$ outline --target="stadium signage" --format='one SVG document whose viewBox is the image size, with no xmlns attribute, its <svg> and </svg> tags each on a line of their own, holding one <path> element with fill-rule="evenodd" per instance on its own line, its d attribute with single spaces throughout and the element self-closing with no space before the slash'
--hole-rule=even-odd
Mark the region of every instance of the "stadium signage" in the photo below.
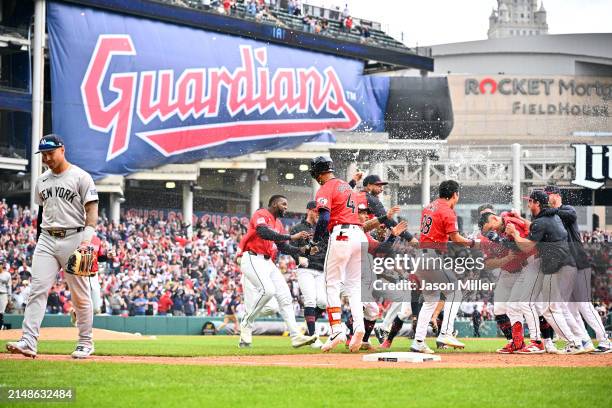
<svg viewBox="0 0 612 408">
<path fill-rule="evenodd" d="M 496 79 L 488 77 L 480 80 L 472 78 L 466 78 L 464 86 L 464 95 L 493 95 L 497 94 L 505 96 L 552 96 L 556 95 L 563 98 L 572 97 L 599 97 L 603 102 L 612 99 L 612 84 L 599 81 L 588 82 L 571 79 L 537 78 L 510 78 Z M 561 115 L 610 117 L 609 105 L 605 102 L 600 105 L 586 104 L 575 104 L 567 102 L 549 103 L 545 104 L 539 103 L 528 103 L 524 101 L 513 101 L 511 109 L 513 114 L 540 115 Z"/>
<path fill-rule="evenodd" d="M 268 55 L 265 47 L 255 49 L 247 44 L 239 47 L 241 64 L 233 70 L 225 68 L 189 68 L 180 73 L 177 79 L 173 69 L 138 72 L 113 72 L 107 82 L 107 68 L 115 56 L 137 54 L 130 35 L 100 35 L 81 85 L 83 104 L 90 128 L 105 133 L 110 131 L 111 135 L 106 160 L 111 160 L 127 150 L 133 121 L 138 120 L 146 126 L 156 118 L 163 123 L 172 118 L 217 118 L 224 109 L 231 119 L 240 113 L 261 115 L 272 110 L 279 117 L 284 114 L 327 111 L 339 117 L 327 117 L 308 120 L 283 119 L 264 121 L 260 120 L 206 124 L 195 126 L 177 126 L 135 133 L 166 157 L 212 146 L 232 140 L 299 134 L 317 133 L 330 128 L 348 130 L 355 129 L 361 119 L 345 98 L 345 91 L 338 75 L 332 66 L 321 72 L 314 68 L 281 68 L 271 71 L 267 66 Z M 117 95 L 115 99 L 104 102 L 104 91 L 114 91 Z"/>
<path fill-rule="evenodd" d="M 571 144 L 575 151 L 575 178 L 571 183 L 591 189 L 598 189 L 604 186 L 606 179 L 612 179 L 612 145 L 601 145 Z"/>
<path fill-rule="evenodd" d="M 89 172 L 96 180 L 111 174 L 125 175 L 174 163 L 193 163 L 201 160 L 242 156 L 254 152 L 294 148 L 308 141 L 334 141 L 333 130 L 384 131 L 386 106 L 389 94 L 389 78 L 364 76 L 362 61 L 195 28 L 51 0 L 47 8 L 51 73 L 53 132 L 64 136 L 69 160 Z"/>
</svg>

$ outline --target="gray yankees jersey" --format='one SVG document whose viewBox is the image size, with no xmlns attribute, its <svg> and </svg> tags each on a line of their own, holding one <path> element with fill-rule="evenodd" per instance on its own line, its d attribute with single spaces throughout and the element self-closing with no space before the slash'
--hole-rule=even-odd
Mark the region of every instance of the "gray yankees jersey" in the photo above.
<svg viewBox="0 0 612 408">
<path fill-rule="evenodd" d="M 85 212 L 84 205 L 89 202 L 97 201 L 98 197 L 95 185 L 90 175 L 79 167 L 71 164 L 69 168 L 58 176 L 50 170 L 45 171 L 38 179 L 35 187 L 36 203 L 43 206 L 43 216 L 41 229 L 58 228 L 72 228 L 85 227 Z"/>
</svg>

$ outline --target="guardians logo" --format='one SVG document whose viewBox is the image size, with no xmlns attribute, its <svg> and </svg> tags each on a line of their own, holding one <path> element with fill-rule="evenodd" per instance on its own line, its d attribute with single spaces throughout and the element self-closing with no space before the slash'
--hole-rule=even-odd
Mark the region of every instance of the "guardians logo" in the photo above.
<svg viewBox="0 0 612 408">
<path fill-rule="evenodd" d="M 591 189 L 598 189 L 604 186 L 606 179 L 612 179 L 612 145 L 600 145 L 572 144 L 576 154 L 575 159 L 575 170 L 576 168 L 575 178 L 571 183 Z"/>
<path fill-rule="evenodd" d="M 338 75 L 331 66 L 321 71 L 314 68 L 280 68 L 272 72 L 267 65 L 267 50 L 244 45 L 239 47 L 241 64 L 232 70 L 225 67 L 202 68 L 196 67 L 184 70 L 177 77 L 173 69 L 138 72 L 114 72 L 107 79 L 107 72 L 113 58 L 136 55 L 137 51 L 129 35 L 100 35 L 81 85 L 81 95 L 88 124 L 91 129 L 111 135 L 106 157 L 107 162 L 119 156 L 128 149 L 133 122 L 138 121 L 152 128 L 135 134 L 166 157 L 224 144 L 230 141 L 242 141 L 272 138 L 314 135 L 330 129 L 353 130 L 362 120 L 345 98 L 345 92 Z M 197 125 L 176 126 L 176 118 L 180 120 L 197 119 Z M 150 123 L 155 119 L 162 123 L 172 120 L 173 126 L 163 127 Z M 273 111 L 275 118 L 262 120 L 260 115 Z M 233 120 L 237 114 L 247 115 L 247 120 Z M 248 120 L 248 114 L 258 115 L 257 120 Z M 309 118 L 296 118 L 296 114 L 308 114 Z M 115 99 L 109 100 L 109 93 Z"/>
</svg>

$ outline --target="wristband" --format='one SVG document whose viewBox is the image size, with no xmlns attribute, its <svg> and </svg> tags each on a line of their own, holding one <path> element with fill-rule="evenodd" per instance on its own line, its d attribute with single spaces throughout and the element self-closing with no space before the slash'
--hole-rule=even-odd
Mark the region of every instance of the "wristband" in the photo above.
<svg viewBox="0 0 612 408">
<path fill-rule="evenodd" d="M 84 227 L 83 236 L 82 240 L 84 241 L 91 242 L 91 240 L 93 237 L 95 233 L 95 231 L 94 227 L 88 225 Z"/>
</svg>

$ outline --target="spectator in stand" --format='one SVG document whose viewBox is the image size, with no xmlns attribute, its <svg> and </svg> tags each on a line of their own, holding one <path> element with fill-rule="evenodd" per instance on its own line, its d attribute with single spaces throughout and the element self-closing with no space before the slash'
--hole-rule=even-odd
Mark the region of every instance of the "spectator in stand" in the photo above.
<svg viewBox="0 0 612 408">
<path fill-rule="evenodd" d="M 112 315 L 121 315 L 126 310 L 126 306 L 124 301 L 120 294 L 120 290 L 116 289 L 110 300 L 110 304 L 111 310 Z"/>
<path fill-rule="evenodd" d="M 287 8 L 288 14 L 293 15 L 296 7 L 295 0 L 289 0 L 288 5 L 288 10 Z"/>
<path fill-rule="evenodd" d="M 481 337 L 480 334 L 480 326 L 482 322 L 482 317 L 476 305 L 474 305 L 472 314 L 471 316 L 473 325 L 474 337 Z"/>
<path fill-rule="evenodd" d="M 136 298 L 133 300 L 134 310 L 134 314 L 138 316 L 143 316 L 146 314 L 147 300 L 144 295 L 143 291 L 139 291 Z"/>
<path fill-rule="evenodd" d="M 353 25 L 353 21 L 351 16 L 348 16 L 344 21 L 343 25 L 346 32 L 349 33 L 351 32 Z"/>
<path fill-rule="evenodd" d="M 310 20 L 311 20 L 310 16 L 306 15 L 302 18 L 302 30 L 306 32 L 310 32 Z"/>
<path fill-rule="evenodd" d="M 254 0 L 249 0 L 249 2 L 246 7 L 247 14 L 253 17 L 255 17 L 257 13 L 257 8 L 256 1 Z"/>
<path fill-rule="evenodd" d="M 223 6 L 224 14 L 229 15 L 231 14 L 231 10 L 232 2 L 231 0 L 223 0 L 222 5 L 223 3 Z"/>
<path fill-rule="evenodd" d="M 184 296 L 184 304 L 183 308 L 185 316 L 195 316 L 197 313 L 197 309 L 196 298 L 192 290 L 188 290 L 186 294 Z"/>
<path fill-rule="evenodd" d="M 168 311 L 170 311 L 173 305 L 173 302 L 171 298 L 171 291 L 167 289 L 159 300 L 158 307 L 158 315 L 163 316 L 167 315 Z"/>
<path fill-rule="evenodd" d="M 360 41 L 361 43 L 365 43 L 369 42 L 370 38 L 371 35 L 369 30 L 368 27 L 364 26 L 360 26 Z"/>
<path fill-rule="evenodd" d="M 346 20 L 350 15 L 350 10 L 349 12 L 348 4 L 345 4 L 345 7 L 342 13 L 342 21 Z"/>
</svg>

